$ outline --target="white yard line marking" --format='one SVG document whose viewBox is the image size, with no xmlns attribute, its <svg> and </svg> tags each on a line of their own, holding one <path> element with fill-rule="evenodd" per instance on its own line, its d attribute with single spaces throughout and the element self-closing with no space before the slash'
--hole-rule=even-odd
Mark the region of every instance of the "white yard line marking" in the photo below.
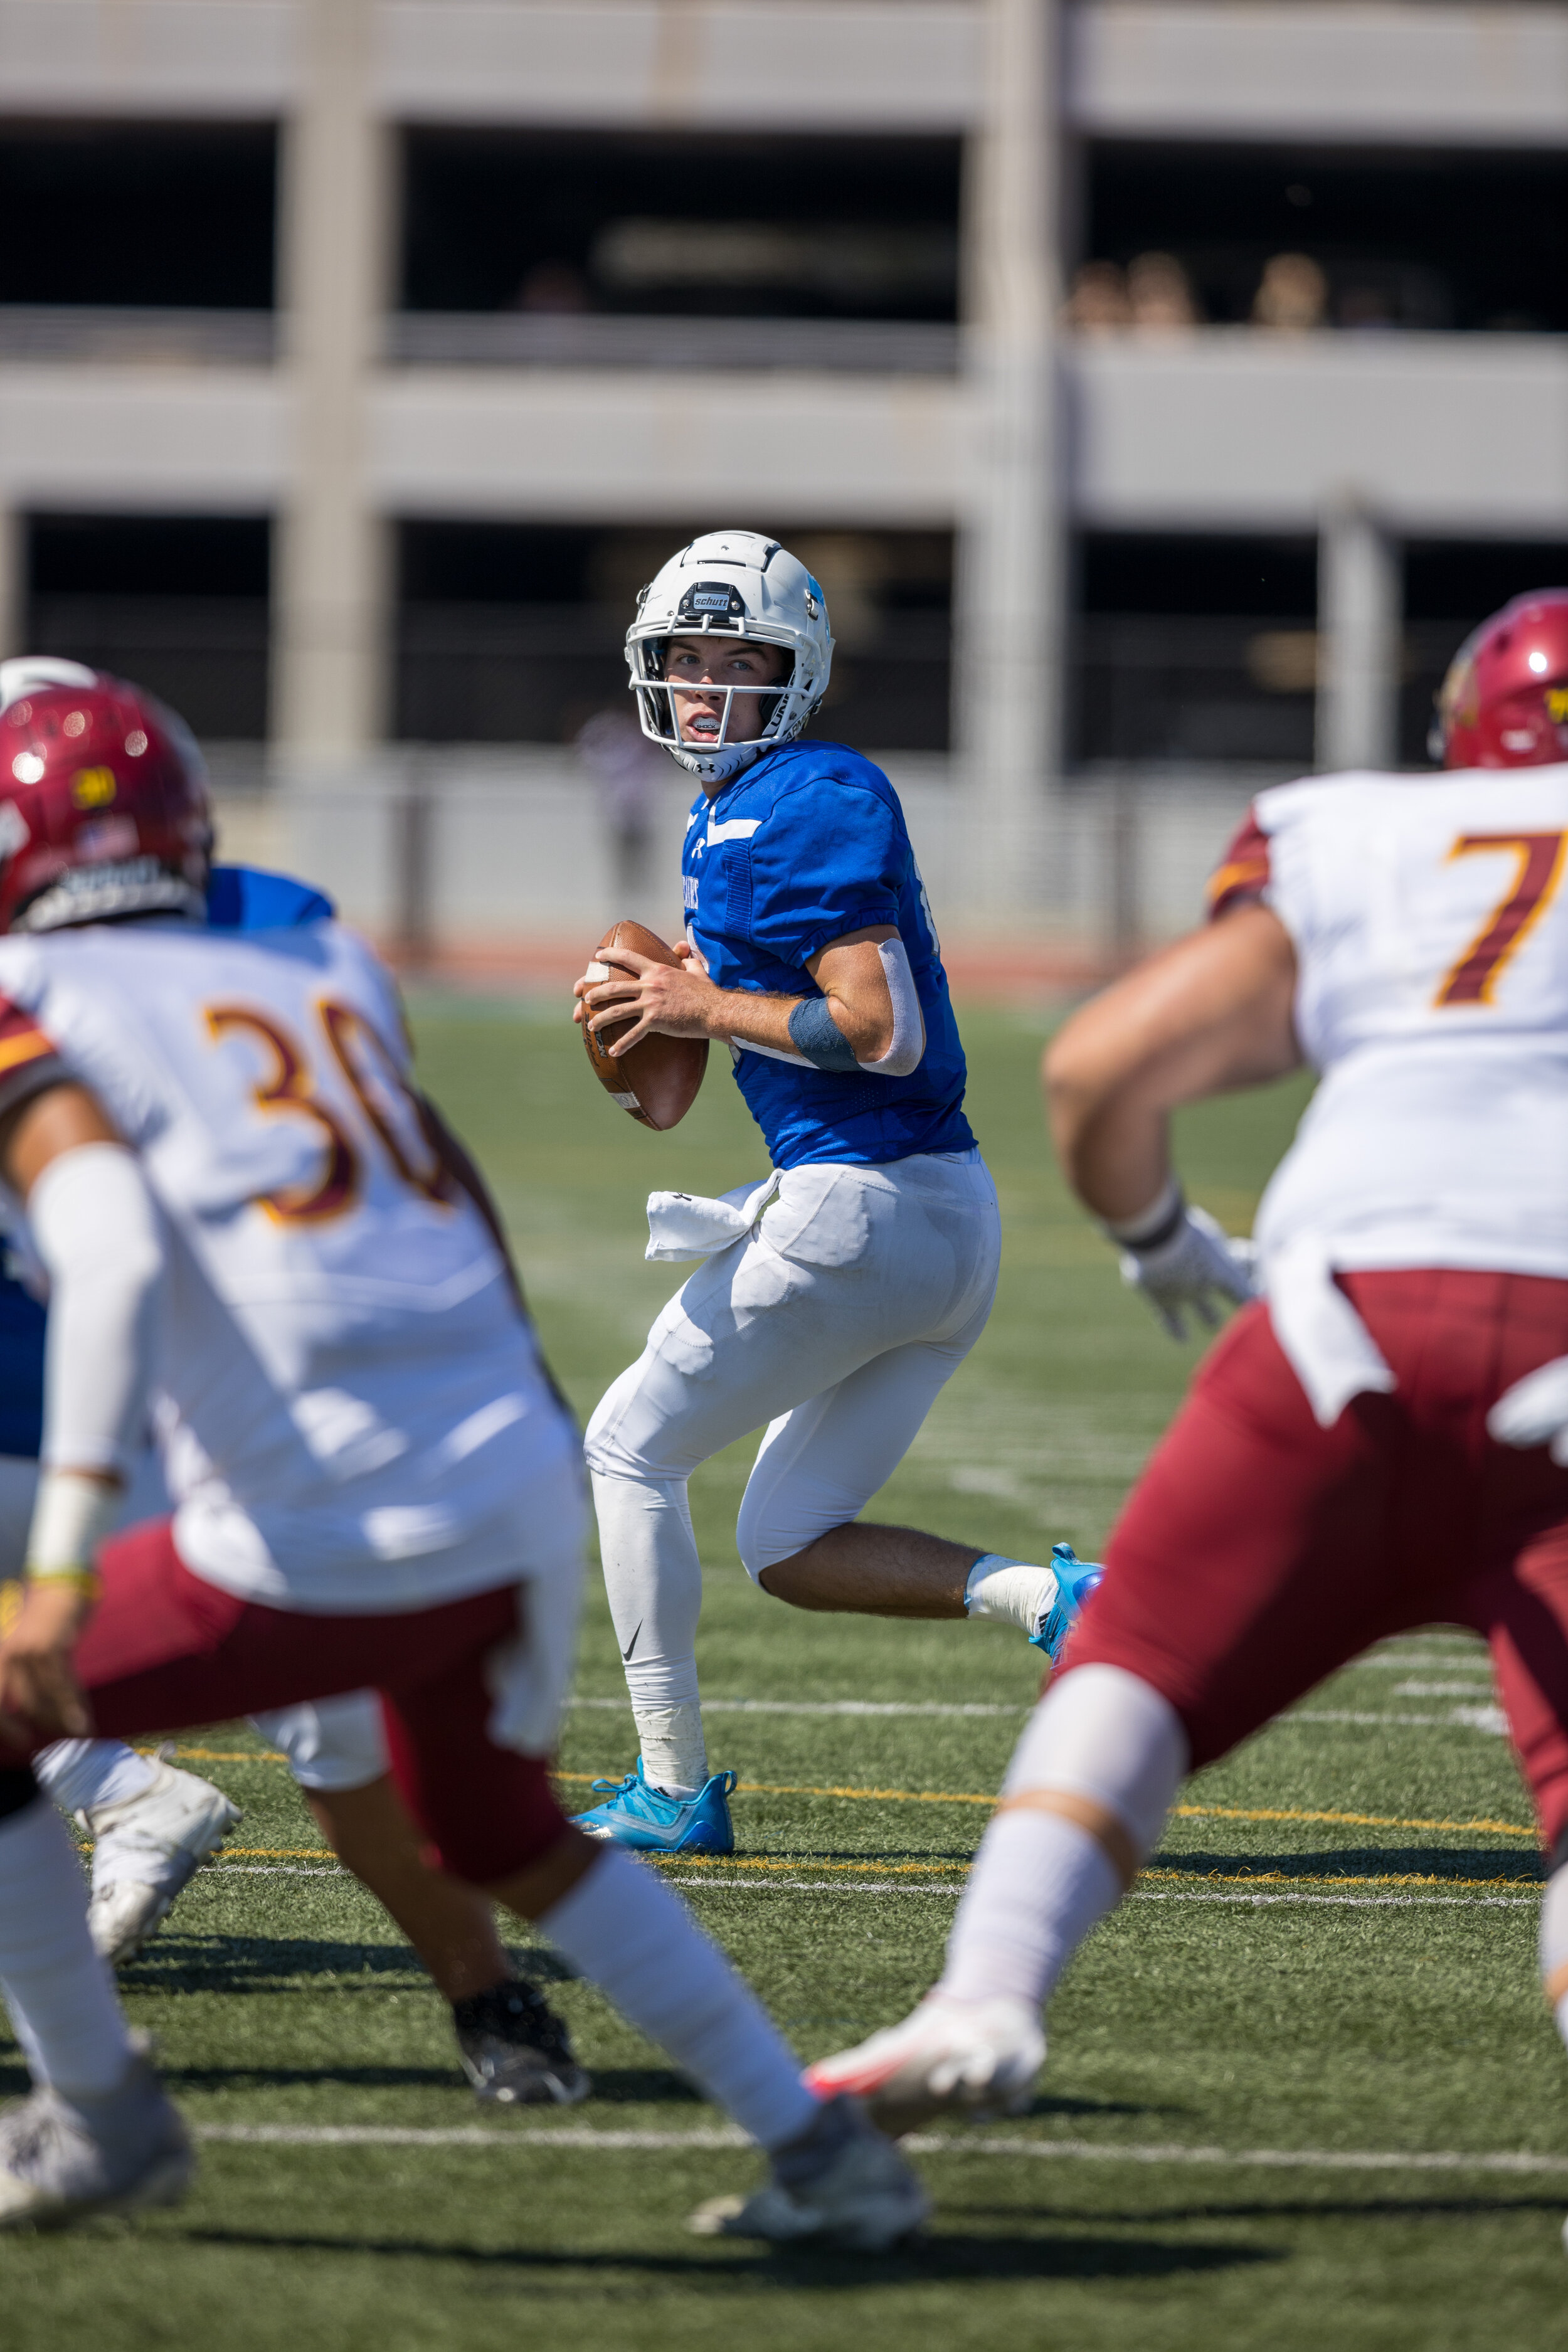
<svg viewBox="0 0 1568 2352">
<path fill-rule="evenodd" d="M 703 1711 L 709 1714 L 777 1715 L 817 1717 L 1016 1717 L 1029 1712 L 1033 1702 L 993 1703 L 890 1702 L 844 1700 L 828 1702 L 703 1698 Z M 629 1712 L 630 1698 L 574 1696 L 566 1703 L 574 1709 Z"/>
<path fill-rule="evenodd" d="M 1337 1710 L 1300 1710 L 1275 1717 L 1271 1728 L 1296 1724 L 1331 1724 L 1380 1727 L 1387 1726 L 1437 1727 L 1464 1727 L 1491 1736 L 1507 1736 L 1507 1724 L 1500 1709 L 1494 1705 L 1450 1707 L 1445 1714 Z"/>
<path fill-rule="evenodd" d="M 1291 1904 L 1419 1907 L 1451 1906 L 1540 1908 L 1536 1895 L 1383 1895 L 1284 1890 L 1139 1888 L 1126 1900 L 1184 1903 L 1207 1902 L 1235 1905 Z M 955 1898 L 963 1891 L 961 1884 L 913 1885 L 891 1881 L 813 1881 L 778 1876 L 760 1877 L 668 1874 L 666 1883 L 687 1889 L 858 1895 L 943 1895 Z M 215 1863 L 207 1870 L 222 1874 L 331 1876 L 353 1892 L 369 1894 L 349 1873 L 336 1866 L 276 1865 Z"/>
<path fill-rule="evenodd" d="M 745 2135 L 731 2126 L 682 2131 L 593 2129 L 572 2126 L 516 2131 L 472 2126 L 458 2127 L 413 2127 L 370 2126 L 315 2126 L 289 2125 L 197 2124 L 191 2126 L 196 2139 L 207 2142 L 299 2146 L 446 2147 L 522 2149 L 531 2146 L 602 2147 L 606 2149 L 735 2148 L 751 2146 Z"/>
<path fill-rule="evenodd" d="M 337 1864 L 317 1865 L 255 1864 L 218 1861 L 206 1865 L 206 1869 L 223 1874 L 244 1874 L 328 1876 L 345 1881 L 356 1888 L 361 1885 L 345 1870 Z"/>
<path fill-rule="evenodd" d="M 706 1714 L 824 1717 L 922 1717 L 1017 1719 L 1031 1711 L 1028 1703 L 1006 1704 L 853 1701 L 815 1702 L 784 1700 L 703 1700 Z M 1441 1714 L 1367 1710 L 1297 1710 L 1274 1718 L 1276 1723 L 1360 1725 L 1373 1727 L 1386 1725 L 1447 1728 L 1458 1726 L 1489 1733 L 1506 1729 L 1500 1711 L 1489 1701 L 1490 1683 L 1479 1680 L 1474 1684 L 1415 1686 L 1393 1696 L 1472 1696 L 1479 1704 L 1469 1707 L 1454 1707 Z M 567 1702 L 572 1708 L 626 1713 L 630 1700 L 578 1696 Z M 1408 1665 L 1408 1661 L 1363 1660 L 1358 1664 Z"/>
<path fill-rule="evenodd" d="M 1172 1890 L 1136 1889 L 1127 1900 L 1161 1902 L 1211 1902 L 1237 1905 L 1286 1904 L 1415 1906 L 1525 1907 L 1533 1913 L 1540 1910 L 1540 1895 L 1439 1895 L 1329 1894 L 1289 1891 Z"/>
<path fill-rule="evenodd" d="M 1489 1675 L 1489 1654 L 1479 1639 L 1457 1643 L 1452 1648 L 1403 1647 L 1397 1643 L 1363 1653 L 1347 1663 L 1347 1666 L 1400 1671 L 1434 1670 L 1473 1672 L 1479 1675 Z"/>
<path fill-rule="evenodd" d="M 1398 2171 L 1521 2175 L 1568 2175 L 1568 2155 L 1510 2151 L 1379 2151 L 1230 2149 L 1210 2146 L 1112 2144 L 1082 2140 L 918 2134 L 901 2143 L 914 2154 L 959 2154 L 1006 2159 L 1063 2159 L 1137 2164 L 1381 2172 Z M 751 2144 L 734 2128 L 710 2127 L 682 2130 L 599 2130 L 585 2126 L 504 2129 L 480 2126 L 426 2127 L 196 2123 L 194 2136 L 204 2142 L 254 2145 L 479 2147 L 521 2152 L 538 2147 L 618 2150 L 738 2149 Z"/>
<path fill-rule="evenodd" d="M 1347 1905 L 1353 1906 L 1460 1906 L 1539 1909 L 1539 1895 L 1372 1895 L 1265 1890 L 1177 1889 L 1137 1889 L 1125 1900 L 1182 1903 L 1214 1902 L 1238 1905 L 1282 1904 Z M 815 1894 L 868 1894 L 957 1897 L 963 1890 L 960 1885 L 914 1885 L 889 1881 L 812 1881 L 802 1879 L 667 1875 L 667 1884 L 695 1890 L 723 1889 L 754 1892 L 804 1892 Z"/>
</svg>

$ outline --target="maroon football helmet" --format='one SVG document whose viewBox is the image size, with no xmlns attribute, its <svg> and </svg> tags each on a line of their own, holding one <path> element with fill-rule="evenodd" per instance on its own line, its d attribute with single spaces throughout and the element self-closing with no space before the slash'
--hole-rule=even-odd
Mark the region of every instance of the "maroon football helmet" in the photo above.
<svg viewBox="0 0 1568 2352">
<path fill-rule="evenodd" d="M 1546 589 L 1520 595 L 1474 630 L 1453 658 L 1437 698 L 1430 750 L 1446 768 L 1502 768 L 1568 761 L 1568 589 Z"/>
<path fill-rule="evenodd" d="M 0 664 L 0 931 L 40 930 L 150 911 L 202 914 L 213 840 L 212 816 L 205 765 L 185 723 L 154 698 L 125 681 L 61 662 L 30 659 Z"/>
</svg>

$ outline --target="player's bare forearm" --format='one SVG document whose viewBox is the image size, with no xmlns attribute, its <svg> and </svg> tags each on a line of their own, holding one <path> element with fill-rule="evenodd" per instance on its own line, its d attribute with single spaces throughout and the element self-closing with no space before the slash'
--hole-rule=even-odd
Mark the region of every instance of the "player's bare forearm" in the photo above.
<svg viewBox="0 0 1568 2352">
<path fill-rule="evenodd" d="M 76 1083 L 63 1082 L 27 1097 L 0 1122 L 0 1173 L 24 1201 L 46 1168 L 68 1150 L 89 1144 L 121 1142 L 121 1136 L 92 1094 Z"/>
<path fill-rule="evenodd" d="M 37 1734 L 47 1739 L 91 1736 L 92 1721 L 71 1666 L 71 1650 L 92 1612 L 91 1598 L 70 1581 L 29 1582 L 15 1623 L 0 1646 L 0 1738 L 26 1748 Z"/>
<path fill-rule="evenodd" d="M 1068 1181 L 1091 1212 L 1111 1221 L 1135 1218 L 1156 1199 L 1169 1174 L 1169 1114 L 1184 1103 L 1279 1077 L 1300 1063 L 1293 1023 L 1296 960 L 1289 933 L 1268 908 L 1252 905 L 1146 961 L 1072 1017 L 1046 1053 L 1042 1072 L 1053 1139 Z"/>
<path fill-rule="evenodd" d="M 721 989 L 700 970 L 688 950 L 679 949 L 680 964 L 668 967 L 627 949 L 601 949 L 600 961 L 616 969 L 609 981 L 576 982 L 574 1018 L 599 1031 L 631 1019 L 637 1024 L 608 1048 L 613 1058 L 623 1055 L 650 1032 L 763 1045 L 793 1054 L 789 1023 L 803 996 Z M 881 926 L 830 942 L 810 960 L 810 968 L 826 999 L 832 1017 L 858 1059 L 870 1062 L 887 1051 L 894 1030 L 891 999 L 878 951 L 878 941 L 891 936 L 890 927 Z"/>
<path fill-rule="evenodd" d="M 650 1033 L 761 1044 L 789 1050 L 788 1018 L 797 999 L 719 989 L 686 953 L 678 966 L 665 966 L 631 950 L 601 949 L 600 961 L 616 969 L 606 982 L 577 982 L 574 1018 L 596 1032 L 630 1021 L 636 1024 L 607 1047 L 612 1058 L 618 1058 Z"/>
</svg>

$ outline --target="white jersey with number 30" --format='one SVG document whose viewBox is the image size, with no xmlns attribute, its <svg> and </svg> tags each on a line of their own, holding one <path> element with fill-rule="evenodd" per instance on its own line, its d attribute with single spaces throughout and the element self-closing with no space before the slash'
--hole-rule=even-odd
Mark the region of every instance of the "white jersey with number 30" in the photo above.
<svg viewBox="0 0 1568 2352">
<path fill-rule="evenodd" d="M 1256 828 L 1217 880 L 1259 890 L 1292 935 L 1300 963 L 1295 1018 L 1301 1048 L 1322 1078 L 1293 1146 L 1266 1192 L 1256 1231 L 1266 1255 L 1308 1234 L 1327 1241 L 1331 1263 L 1348 1269 L 1432 1265 L 1568 1276 L 1568 897 L 1564 894 L 1568 765 L 1407 778 L 1351 773 L 1266 791 L 1255 804 Z"/>
<path fill-rule="evenodd" d="M 362 942 L 335 924 L 242 935 L 163 921 L 0 939 L 0 1104 L 57 1074 L 86 1084 L 137 1152 L 163 1218 L 169 1256 L 155 1345 L 154 1397 L 182 1556 L 195 1571 L 226 1589 L 296 1609 L 359 1612 L 421 1607 L 570 1563 L 577 1529 L 560 1524 L 561 1464 L 576 1447 L 482 1217 L 445 1173 L 411 1088 L 402 1017 L 389 977 Z"/>
</svg>

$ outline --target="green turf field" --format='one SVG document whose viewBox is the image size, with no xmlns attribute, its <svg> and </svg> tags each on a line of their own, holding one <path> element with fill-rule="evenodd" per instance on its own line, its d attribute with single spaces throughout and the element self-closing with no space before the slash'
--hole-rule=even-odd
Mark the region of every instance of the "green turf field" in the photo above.
<svg viewBox="0 0 1568 2352">
<path fill-rule="evenodd" d="M 226 1863 L 203 1874 L 124 1987 L 193 2122 L 209 2134 L 198 2190 L 178 2213 L 56 2240 L 0 2241 L 0 2345 L 5 2352 L 403 2352 L 427 2347 L 664 2352 L 664 2347 L 1054 2347 L 1065 2352 L 1563 2346 L 1567 2340 L 1568 2081 L 1533 1980 L 1535 1849 L 1478 1644 L 1441 1633 L 1370 1657 L 1232 1761 L 1199 1778 L 1137 1895 L 1081 1954 L 1052 2010 L 1053 2052 L 1035 2113 L 923 2156 L 940 2210 L 921 2245 L 869 2262 L 693 2241 L 681 2222 L 698 2199 L 754 2178 L 756 2159 L 712 2139 L 722 2125 L 582 1985 L 559 1988 L 599 2094 L 563 2122 L 481 2119 L 453 2063 L 445 2011 L 373 1904 L 330 1864 L 281 1768 L 233 1727 L 186 1746 L 248 1809 Z M 1036 1682 L 1033 1652 L 994 1625 L 901 1626 L 792 1614 L 749 1587 L 731 1539 L 746 1461 L 740 1448 L 700 1476 L 692 1498 L 710 1579 L 702 1649 L 713 1760 L 740 1771 L 738 1862 L 671 1871 L 807 2054 L 830 2051 L 900 2014 L 935 1974 L 954 1894 Z M 972 1015 L 974 1119 L 999 1181 L 1009 1238 L 993 1326 L 875 1511 L 1022 1554 L 1064 1536 L 1092 1556 L 1191 1365 L 1119 1286 L 1109 1254 L 1067 1202 L 1043 1150 L 1035 1089 L 1037 1025 Z M 642 1264 L 642 1198 L 652 1183 L 713 1192 L 763 1171 L 761 1153 L 721 1060 L 686 1127 L 659 1139 L 625 1120 L 591 1083 L 574 1034 L 542 1015 L 432 1000 L 419 1007 L 426 1080 L 481 1154 L 504 1203 L 548 1349 L 581 1412 L 635 1350 L 674 1273 Z M 1181 1151 L 1195 1195 L 1240 1226 L 1301 1104 L 1289 1087 L 1192 1118 Z M 595 1591 L 562 1762 L 569 1797 L 634 1754 L 608 1620 Z"/>
</svg>

